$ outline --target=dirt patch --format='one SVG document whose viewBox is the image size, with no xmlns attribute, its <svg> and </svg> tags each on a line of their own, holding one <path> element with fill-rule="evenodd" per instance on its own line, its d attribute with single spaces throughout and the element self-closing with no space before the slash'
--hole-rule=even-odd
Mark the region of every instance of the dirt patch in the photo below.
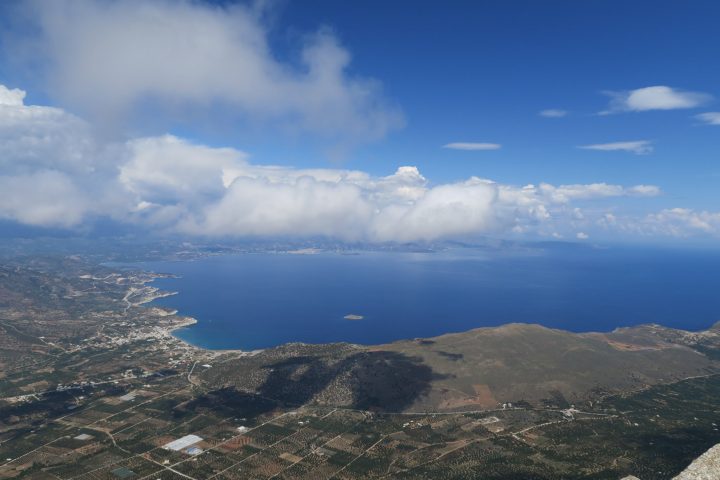
<svg viewBox="0 0 720 480">
<path fill-rule="evenodd" d="M 439 405 L 440 409 L 452 410 L 472 406 L 482 408 L 487 408 L 496 406 L 498 402 L 494 396 L 490 388 L 487 384 L 474 384 L 472 387 L 476 395 L 467 395 L 457 391 L 451 390 L 446 390 L 441 394 L 442 398 Z"/>
<path fill-rule="evenodd" d="M 668 346 L 656 345 L 641 345 L 623 342 L 618 341 L 610 339 L 606 337 L 604 339 L 609 345 L 617 350 L 626 351 L 643 351 L 662 350 L 669 347 Z"/>
</svg>

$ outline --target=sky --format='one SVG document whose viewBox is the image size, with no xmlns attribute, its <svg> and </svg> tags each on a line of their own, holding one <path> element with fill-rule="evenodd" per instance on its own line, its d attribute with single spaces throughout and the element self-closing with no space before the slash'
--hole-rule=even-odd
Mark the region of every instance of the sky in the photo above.
<svg viewBox="0 0 720 480">
<path fill-rule="evenodd" d="M 354 242 L 416 242 L 484 237 L 635 243 L 715 244 L 720 236 L 720 148 L 720 3 L 713 0 L 665 1 L 454 1 L 340 2 L 327 0 L 232 2 L 65 0 L 51 2 L 15 0 L 0 5 L 0 228 L 32 227 L 32 232 L 92 232 L 98 223 L 150 233 L 208 238 L 325 237 Z"/>
</svg>

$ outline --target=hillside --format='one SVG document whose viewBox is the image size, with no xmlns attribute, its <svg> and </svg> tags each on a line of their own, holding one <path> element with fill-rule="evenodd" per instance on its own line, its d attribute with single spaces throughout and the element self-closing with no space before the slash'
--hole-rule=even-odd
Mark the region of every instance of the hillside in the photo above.
<svg viewBox="0 0 720 480">
<path fill-rule="evenodd" d="M 292 344 L 264 351 L 257 355 L 233 359 L 202 374 L 200 378 L 210 386 L 232 386 L 260 393 L 275 400 L 299 404 L 307 402 L 391 411 L 464 411 L 496 408 L 508 403 L 527 403 L 532 405 L 565 408 L 571 405 L 596 401 L 606 395 L 634 391 L 652 385 L 720 372 L 718 357 L 720 335 L 713 329 L 698 333 L 679 331 L 652 325 L 621 329 L 608 333 L 573 333 L 530 324 L 512 324 L 493 328 L 485 328 L 427 339 L 416 339 L 369 347 L 341 344 L 319 346 Z"/>
</svg>

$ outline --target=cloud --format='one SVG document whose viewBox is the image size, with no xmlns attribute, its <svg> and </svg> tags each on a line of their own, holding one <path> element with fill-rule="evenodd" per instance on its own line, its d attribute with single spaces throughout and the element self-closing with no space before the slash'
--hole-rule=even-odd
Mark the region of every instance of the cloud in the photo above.
<svg viewBox="0 0 720 480">
<path fill-rule="evenodd" d="M 720 231 L 720 212 L 697 211 L 692 209 L 680 208 L 672 208 L 648 215 L 640 225 L 640 229 L 647 233 L 661 234 L 684 237 L 699 233 L 717 235 Z"/>
<path fill-rule="evenodd" d="M 564 117 L 568 115 L 568 111 L 560 109 L 547 109 L 539 112 L 539 115 L 548 118 L 560 118 Z"/>
<path fill-rule="evenodd" d="M 100 167 L 100 155 L 96 150 L 95 142 L 89 127 L 86 122 L 60 109 L 42 106 L 25 106 L 23 102 L 26 92 L 16 89 L 10 90 L 0 84 L 0 170 L 4 173 L 26 173 L 35 171 L 40 168 L 51 169 L 59 168 L 75 174 L 87 173 Z"/>
<path fill-rule="evenodd" d="M 720 212 L 677 207 L 669 208 L 643 215 L 631 215 L 619 213 L 606 213 L 600 217 L 592 219 L 592 223 L 586 223 L 588 228 L 595 226 L 615 237 L 619 234 L 654 238 L 667 237 L 687 238 L 691 237 L 716 239 L 720 237 Z"/>
<path fill-rule="evenodd" d="M 464 181 L 431 186 L 414 166 L 401 167 L 392 175 L 378 178 L 356 171 L 332 170 L 300 170 L 249 165 L 236 172 L 224 195 L 217 202 L 211 202 L 178 224 L 179 231 L 190 234 L 231 236 L 264 235 L 306 236 L 323 235 L 342 239 L 378 242 L 393 241 L 425 241 L 477 234 L 504 233 L 519 227 L 526 231 L 543 222 L 553 221 L 555 215 L 578 217 L 578 208 L 567 208 L 571 202 L 625 196 L 649 196 L 659 193 L 658 187 L 645 186 L 627 187 L 603 184 L 553 186 L 546 184 L 517 187 L 474 177 Z"/>
<path fill-rule="evenodd" d="M 275 51 L 268 40 L 268 30 L 262 10 L 237 4 L 220 6 L 207 2 L 156 0 L 126 2 L 115 0 L 61 0 L 50 2 L 31 0 L 22 3 L 30 26 L 6 34 L 7 51 L 33 70 L 33 77 L 40 77 L 50 93 L 63 104 L 90 116 L 96 123 L 128 118 L 136 123 L 145 118 L 151 107 L 153 121 L 170 125 L 200 116 L 206 123 L 209 118 L 229 115 L 251 123 L 270 123 L 292 131 L 307 132 L 352 142 L 374 140 L 403 125 L 402 112 L 383 95 L 380 82 L 348 73 L 351 56 L 331 31 L 324 29 L 293 40 L 299 51 L 289 59 Z"/>
<path fill-rule="evenodd" d="M 322 236 L 351 241 L 384 242 L 429 241 L 475 235 L 575 235 L 582 223 L 592 221 L 580 211 L 581 202 L 596 202 L 612 198 L 658 195 L 660 188 L 649 185 L 625 186 L 602 183 L 557 185 L 545 183 L 521 186 L 502 184 L 476 177 L 449 183 L 433 184 L 413 165 L 400 166 L 392 175 L 376 176 L 363 171 L 334 168 L 299 169 L 254 163 L 248 153 L 232 148 L 209 147 L 170 134 L 107 142 L 96 136 L 87 122 L 58 108 L 23 104 L 24 92 L 15 89 L 11 100 L 0 106 L 0 218 L 24 224 L 49 227 L 80 228 L 101 217 L 149 231 L 208 237 L 313 237 Z"/>
<path fill-rule="evenodd" d="M 664 110 L 685 109 L 697 107 L 711 100 L 712 96 L 705 93 L 680 90 L 665 86 L 651 86 L 628 91 L 616 92 L 606 92 L 612 99 L 608 109 L 599 113 L 606 114 L 622 112 L 637 112 L 655 110 Z"/>
<path fill-rule="evenodd" d="M 720 125 L 720 112 L 707 112 L 700 114 L 696 115 L 696 118 L 708 124 L 713 125 Z"/>
<path fill-rule="evenodd" d="M 69 227 L 78 226 L 89 216 L 97 214 L 112 218 L 123 218 L 132 202 L 132 196 L 120 186 L 117 180 L 118 166 L 123 160 L 124 146 L 99 142 L 87 122 L 58 108 L 24 104 L 25 92 L 0 85 L 0 94 L 4 99 L 0 106 L 0 217 L 35 226 Z"/>
<path fill-rule="evenodd" d="M 27 93 L 19 89 L 10 89 L 3 85 L 0 85 L 0 106 L 19 106 L 23 105 L 23 101 L 26 94 Z"/>
<path fill-rule="evenodd" d="M 308 175 L 289 182 L 276 183 L 267 179 L 242 177 L 233 181 L 222 198 L 216 203 L 208 205 L 199 216 L 180 224 L 179 229 L 184 232 L 203 235 L 256 236 L 326 236 L 344 239 L 357 239 L 363 237 L 365 228 L 373 213 L 373 208 L 359 187 L 352 184 L 321 181 Z"/>
<path fill-rule="evenodd" d="M 472 178 L 464 182 L 436 186 L 428 190 L 416 202 L 401 204 L 390 204 L 381 210 L 370 226 L 370 236 L 378 241 L 399 241 L 403 242 L 421 240 L 426 241 L 481 232 L 496 232 L 501 225 L 500 206 L 497 201 L 498 197 L 497 188 L 494 184 L 476 178 Z"/>
<path fill-rule="evenodd" d="M 576 234 L 576 238 L 580 240 L 585 240 L 589 239 L 589 235 L 583 232 L 579 232 Z"/>
<path fill-rule="evenodd" d="M 634 141 L 618 142 L 580 146 L 578 148 L 591 150 L 606 151 L 624 151 L 633 153 L 639 155 L 643 155 L 651 153 L 653 150 L 652 141 L 642 140 L 640 141 Z"/>
<path fill-rule="evenodd" d="M 501 149 L 501 145 L 496 143 L 488 143 L 466 142 L 454 142 L 443 145 L 443 148 L 449 149 L 470 151 L 493 150 Z"/>
<path fill-rule="evenodd" d="M 200 145 L 195 145 L 171 135 L 157 137 L 137 139 L 126 142 L 128 161 L 119 168 L 119 181 L 127 190 L 141 197 L 145 201 L 152 203 L 175 202 L 192 200 L 201 196 L 216 198 L 224 193 L 227 186 L 224 177 L 234 170 L 243 167 L 246 163 L 247 154 L 237 150 L 228 148 L 212 148 Z"/>
<path fill-rule="evenodd" d="M 68 175 L 56 171 L 42 170 L 31 174 L 11 176 L 0 175 L 0 218 L 16 221 L 27 225 L 51 227 L 70 227 L 79 224 L 88 212 L 90 204 L 82 191 L 72 180 Z"/>
<path fill-rule="evenodd" d="M 626 194 L 630 196 L 646 197 L 650 197 L 659 195 L 662 193 L 659 187 L 652 185 L 637 185 L 626 190 Z"/>
<path fill-rule="evenodd" d="M 629 196 L 646 197 L 651 197 L 659 195 L 661 191 L 658 186 L 648 185 L 638 185 L 631 187 L 626 187 L 604 183 L 584 184 L 562 185 L 556 187 L 549 184 L 542 183 L 538 188 L 539 192 L 556 203 L 567 203 L 576 200 L 585 200 L 603 198 Z"/>
</svg>

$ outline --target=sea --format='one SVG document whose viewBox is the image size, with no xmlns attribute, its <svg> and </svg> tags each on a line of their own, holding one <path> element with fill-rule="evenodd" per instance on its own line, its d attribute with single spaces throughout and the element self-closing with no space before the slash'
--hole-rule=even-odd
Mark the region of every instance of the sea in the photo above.
<svg viewBox="0 0 720 480">
<path fill-rule="evenodd" d="M 189 343 L 209 349 L 260 349 L 291 342 L 319 343 L 344 342 L 373 345 L 403 339 L 428 337 L 515 322 L 531 323 L 578 332 L 607 331 L 620 327 L 651 323 L 690 330 L 703 330 L 720 320 L 720 251 L 617 247 L 603 248 L 570 245 L 504 249 L 453 248 L 437 252 L 360 251 L 307 254 L 277 253 L 251 253 L 206 256 L 190 260 L 145 262 L 133 265 L 147 271 L 175 275 L 157 280 L 152 285 L 178 294 L 154 300 L 153 304 L 178 310 L 179 314 L 197 318 L 197 324 L 175 331 L 176 335 Z"/>
</svg>

